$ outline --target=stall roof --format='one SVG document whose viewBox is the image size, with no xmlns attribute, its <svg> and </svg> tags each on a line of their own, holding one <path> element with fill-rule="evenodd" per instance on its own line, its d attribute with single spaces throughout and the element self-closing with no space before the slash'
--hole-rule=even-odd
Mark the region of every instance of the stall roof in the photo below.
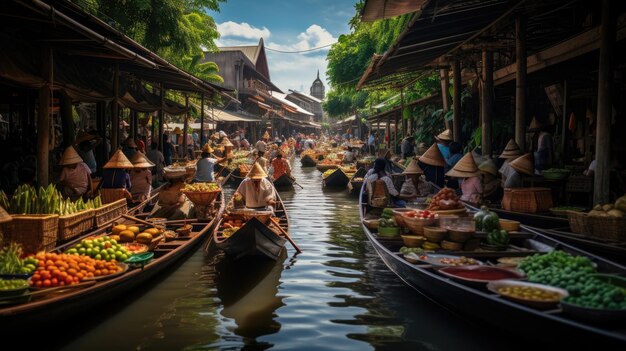
<svg viewBox="0 0 626 351">
<path fill-rule="evenodd" d="M 357 85 L 357 89 L 383 87 L 401 87 L 413 81 L 421 74 L 421 70 L 435 68 L 438 64 L 437 59 L 453 50 L 466 41 L 479 34 L 486 27 L 505 14 L 514 9 L 516 5 L 524 1 L 506 0 L 429 0 L 423 7 L 384 55 L 375 55 Z"/>
<path fill-rule="evenodd" d="M 366 0 L 365 4 L 361 12 L 361 20 L 365 22 L 371 22 L 377 20 L 386 19 L 397 16 L 418 11 L 428 0 Z"/>
<path fill-rule="evenodd" d="M 286 99 L 287 94 L 282 93 L 274 91 L 271 92 L 272 97 L 273 97 L 277 99 L 282 103 L 296 110 L 297 113 L 303 114 L 309 116 L 313 116 L 314 114 L 302 108 L 298 105 Z"/>
<path fill-rule="evenodd" d="M 289 90 L 290 92 L 300 96 L 313 102 L 321 103 L 323 101 L 319 99 L 303 92 L 298 91 L 290 89 Z"/>
<path fill-rule="evenodd" d="M 413 101 L 405 104 L 404 107 L 409 107 L 409 108 L 420 105 L 437 102 L 440 98 L 440 93 L 436 93 Z M 384 119 L 393 114 L 399 112 L 401 112 L 402 106 L 398 106 L 394 108 L 377 114 L 369 117 L 368 120 L 369 122 L 373 122 Z"/>
<path fill-rule="evenodd" d="M 246 115 L 231 111 L 223 110 L 214 111 L 214 117 L 216 122 L 259 122 L 262 120 L 255 116 Z"/>
</svg>

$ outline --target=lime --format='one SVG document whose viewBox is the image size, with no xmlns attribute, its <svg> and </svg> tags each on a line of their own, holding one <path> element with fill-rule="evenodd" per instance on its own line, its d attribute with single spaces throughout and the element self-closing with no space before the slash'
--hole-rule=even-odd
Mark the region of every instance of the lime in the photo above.
<svg viewBox="0 0 626 351">
<path fill-rule="evenodd" d="M 99 254 L 96 254 L 94 258 L 94 259 L 101 260 L 102 258 L 103 257 Z"/>
</svg>

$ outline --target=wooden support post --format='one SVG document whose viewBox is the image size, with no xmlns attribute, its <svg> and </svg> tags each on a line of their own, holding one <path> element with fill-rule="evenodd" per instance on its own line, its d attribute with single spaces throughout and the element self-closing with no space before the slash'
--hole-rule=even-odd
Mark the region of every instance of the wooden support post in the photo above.
<svg viewBox="0 0 626 351">
<path fill-rule="evenodd" d="M 181 149 L 181 153 L 180 153 L 182 158 L 185 158 L 187 153 L 187 146 L 188 148 L 187 141 L 188 132 L 189 108 L 189 99 L 188 94 L 185 94 L 185 106 L 187 109 L 187 111 L 184 116 L 183 130 L 182 141 L 183 142 L 179 143 Z"/>
<path fill-rule="evenodd" d="M 516 18 L 515 23 L 516 55 L 516 98 L 515 121 L 515 139 L 523 153 L 525 149 L 526 123 L 525 119 L 527 107 L 526 95 L 527 85 L 527 63 L 526 40 L 526 18 L 522 16 Z"/>
<path fill-rule="evenodd" d="M 461 98 L 462 82 L 460 60 L 455 60 L 453 64 L 453 72 L 454 76 L 453 87 L 454 92 L 453 103 L 453 139 L 457 142 L 461 142 L 461 132 L 462 128 L 461 121 Z"/>
<path fill-rule="evenodd" d="M 201 95 L 200 115 L 200 135 L 199 137 L 200 141 L 200 145 L 201 149 L 203 147 L 205 143 L 204 138 L 204 108 L 205 96 L 203 92 Z"/>
<path fill-rule="evenodd" d="M 602 0 L 602 14 L 600 28 L 600 48 L 598 82 L 598 100 L 597 109 L 595 154 L 596 162 L 596 167 L 594 179 L 594 204 L 604 204 L 610 202 L 610 190 L 609 186 L 611 162 L 610 154 L 612 105 L 613 60 L 616 32 L 616 16 L 613 10 L 614 6 L 613 1 L 609 0 Z"/>
<path fill-rule="evenodd" d="M 130 110 L 130 136 L 134 139 L 136 139 L 138 135 L 137 130 L 138 132 L 138 112 L 134 110 Z"/>
<path fill-rule="evenodd" d="M 119 67 L 116 65 L 114 76 L 113 87 L 113 95 L 114 97 L 111 103 L 111 130 L 110 134 L 111 138 L 111 155 L 119 148 L 119 129 L 120 131 L 119 114 L 118 96 L 119 88 Z"/>
<path fill-rule="evenodd" d="M 442 101 L 443 107 L 442 105 L 443 111 L 442 116 L 444 120 L 444 124 L 446 129 L 450 129 L 449 123 L 445 117 L 445 114 L 449 111 L 450 107 L 449 86 L 449 74 L 447 68 L 440 68 L 441 91 Z"/>
<path fill-rule="evenodd" d="M 568 107 L 569 107 L 567 102 L 569 96 L 568 83 L 565 79 L 563 87 L 563 115 L 561 131 L 561 151 L 560 155 L 561 155 L 559 164 L 563 168 L 565 164 L 566 156 L 566 141 L 568 125 L 569 119 L 567 111 Z"/>
<path fill-rule="evenodd" d="M 482 155 L 487 156 L 491 156 L 491 149 L 492 135 L 491 124 L 493 109 L 493 53 L 483 48 L 482 55 L 482 83 L 481 106 L 482 139 Z"/>
<path fill-rule="evenodd" d="M 103 142 L 99 144 L 96 148 L 97 158 L 97 171 L 101 172 L 103 165 L 107 162 L 108 158 L 108 154 L 106 138 L 106 127 L 107 123 L 106 118 L 106 109 L 105 102 L 96 102 L 96 127 L 100 137 Z"/>
<path fill-rule="evenodd" d="M 394 144 L 393 142 L 394 147 L 393 152 L 394 154 L 397 153 L 399 136 L 399 116 L 396 112 L 395 118 L 394 131 Z"/>
<path fill-rule="evenodd" d="M 164 115 L 163 117 L 164 112 L 163 111 L 165 91 L 164 84 L 160 83 L 159 87 L 160 95 L 160 107 L 158 111 L 158 122 L 157 120 L 158 126 L 157 124 L 159 149 L 163 154 L 164 145 L 163 144 L 163 123 Z"/>
<path fill-rule="evenodd" d="M 37 123 L 37 148 L 38 152 L 37 163 L 37 180 L 40 186 L 47 186 L 49 181 L 49 143 L 50 121 L 50 109 L 52 82 L 51 74 L 53 61 L 53 52 L 51 48 L 44 48 L 42 51 L 42 76 L 47 82 L 39 89 Z"/>
<path fill-rule="evenodd" d="M 74 144 L 75 138 L 75 127 L 73 119 L 72 108 L 72 102 L 68 95 L 63 94 L 59 94 L 60 106 L 60 111 L 62 123 L 63 133 L 63 143 L 64 149 Z"/>
<path fill-rule="evenodd" d="M 408 119 L 405 119 L 404 112 L 405 107 L 404 100 L 403 89 L 402 87 L 400 91 L 401 103 L 401 109 L 400 109 L 402 124 L 402 133 L 403 137 L 405 137 L 409 135 L 407 126 L 408 124 Z"/>
</svg>

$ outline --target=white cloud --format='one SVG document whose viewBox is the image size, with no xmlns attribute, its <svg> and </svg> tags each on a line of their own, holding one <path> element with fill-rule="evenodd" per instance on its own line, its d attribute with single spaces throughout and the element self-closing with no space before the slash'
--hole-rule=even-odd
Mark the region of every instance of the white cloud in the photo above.
<svg viewBox="0 0 626 351">
<path fill-rule="evenodd" d="M 216 25 L 218 30 L 218 31 L 222 37 L 239 37 L 251 39 L 258 39 L 262 37 L 266 39 L 270 37 L 271 33 L 269 29 L 265 27 L 259 28 L 254 27 L 245 22 L 238 23 L 231 21 L 227 21 Z"/>
<path fill-rule="evenodd" d="M 337 39 L 325 29 L 317 24 L 312 24 L 305 32 L 301 32 L 297 37 L 298 41 L 294 44 L 289 44 L 269 43 L 268 46 L 277 50 L 290 51 L 296 51 L 307 50 L 312 48 L 324 46 L 335 43 Z M 327 51 L 329 48 L 325 48 Z"/>
</svg>

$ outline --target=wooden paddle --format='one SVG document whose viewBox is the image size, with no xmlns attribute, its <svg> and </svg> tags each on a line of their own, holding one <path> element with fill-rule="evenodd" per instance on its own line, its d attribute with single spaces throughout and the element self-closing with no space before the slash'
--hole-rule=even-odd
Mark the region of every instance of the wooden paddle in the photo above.
<svg viewBox="0 0 626 351">
<path fill-rule="evenodd" d="M 297 245 L 291 238 L 289 234 L 278 224 L 272 221 L 272 224 L 279 229 L 279 230 L 287 239 L 298 253 L 301 253 L 302 251 Z"/>
</svg>

